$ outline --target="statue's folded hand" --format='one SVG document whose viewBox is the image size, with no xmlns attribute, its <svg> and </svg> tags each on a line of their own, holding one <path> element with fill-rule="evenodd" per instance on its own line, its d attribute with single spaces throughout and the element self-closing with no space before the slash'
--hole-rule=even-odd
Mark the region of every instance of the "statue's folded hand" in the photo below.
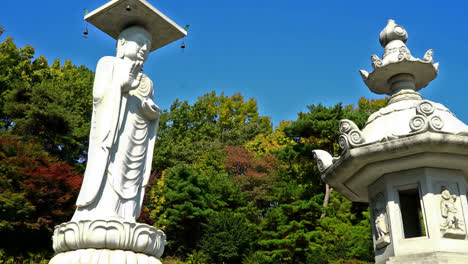
<svg viewBox="0 0 468 264">
<path fill-rule="evenodd" d="M 143 115 L 150 120 L 153 120 L 158 118 L 160 114 L 160 110 L 159 108 L 151 99 L 147 98 L 143 100 L 140 106 L 140 109 Z"/>
</svg>

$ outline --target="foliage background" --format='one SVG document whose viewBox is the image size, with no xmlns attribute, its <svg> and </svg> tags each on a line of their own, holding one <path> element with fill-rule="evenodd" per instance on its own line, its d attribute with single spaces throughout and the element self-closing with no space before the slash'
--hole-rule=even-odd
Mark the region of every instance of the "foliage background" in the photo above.
<svg viewBox="0 0 468 264">
<path fill-rule="evenodd" d="M 270 117 L 260 115 L 257 101 L 237 93 L 229 96 L 222 93 L 210 92 L 200 96 L 193 104 L 178 99 L 161 115 L 160 126 L 154 154 L 152 178 L 146 190 L 145 203 L 140 220 L 166 231 L 168 242 L 164 256 L 164 263 L 365 263 L 373 261 L 372 243 L 367 206 L 350 202 L 334 191 L 327 200 L 325 194 L 326 187 L 321 181 L 310 151 L 319 148 L 338 155 L 340 151 L 337 141 L 339 119 L 352 119 L 361 127 L 372 112 L 385 105 L 387 99 L 371 100 L 361 98 L 356 106 L 339 104 L 329 107 L 319 104 L 307 106 L 307 111 L 298 113 L 296 121 L 283 122 L 273 129 Z M 54 226 L 71 218 L 87 156 L 88 138 L 92 104 L 91 93 L 94 73 L 86 67 L 56 60 L 51 64 L 42 56 L 35 57 L 34 47 L 28 46 L 18 48 L 11 37 L 5 37 L 0 45 L 0 237 L 7 237 L 0 241 L 0 263 L 45 263 L 53 254 L 50 240 Z"/>
</svg>

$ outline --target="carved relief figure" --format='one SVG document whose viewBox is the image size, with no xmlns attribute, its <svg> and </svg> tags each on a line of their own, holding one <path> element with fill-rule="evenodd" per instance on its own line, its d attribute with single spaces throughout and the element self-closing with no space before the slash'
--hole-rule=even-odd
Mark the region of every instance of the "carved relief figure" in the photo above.
<svg viewBox="0 0 468 264">
<path fill-rule="evenodd" d="M 449 191 L 445 190 L 441 192 L 441 201 L 440 205 L 441 209 L 441 215 L 443 220 L 441 224 L 441 227 L 445 229 L 462 230 L 463 230 L 462 225 L 461 219 L 458 216 L 457 208 L 455 203 L 457 199 L 457 195 L 451 195 Z"/>
<path fill-rule="evenodd" d="M 386 200 L 383 193 L 378 193 L 375 198 L 372 206 L 373 210 L 372 210 L 374 222 L 375 231 L 375 245 L 376 249 L 380 249 L 384 248 L 390 244 L 390 238 L 388 225 L 387 221 L 386 204 Z"/>
<path fill-rule="evenodd" d="M 148 56 L 151 45 L 151 36 L 143 27 L 133 26 L 122 31 L 119 36 L 117 44 L 117 57 L 102 57 L 98 63 L 93 89 L 93 111 L 87 164 L 83 182 L 77 202 L 77 208 L 71 221 L 99 219 L 113 219 L 130 222 L 134 222 L 139 217 L 145 188 L 149 179 L 154 144 L 159 118 L 159 108 L 153 103 L 153 83 L 145 74 L 141 73 L 142 66 Z"/>
<path fill-rule="evenodd" d="M 386 220 L 386 208 L 384 198 L 383 196 L 380 192 L 377 196 L 374 210 L 375 226 L 377 234 L 377 240 L 378 240 L 388 235 L 388 226 Z"/>
<path fill-rule="evenodd" d="M 378 239 L 380 239 L 385 236 L 388 235 L 388 228 L 386 222 L 386 216 L 385 212 L 381 212 L 383 211 L 379 212 L 377 216 L 376 215 L 375 226 L 377 231 Z"/>
</svg>

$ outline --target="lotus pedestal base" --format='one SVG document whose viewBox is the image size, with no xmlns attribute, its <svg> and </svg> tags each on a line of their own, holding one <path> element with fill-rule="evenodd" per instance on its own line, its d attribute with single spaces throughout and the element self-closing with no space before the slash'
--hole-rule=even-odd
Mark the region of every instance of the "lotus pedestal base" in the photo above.
<svg viewBox="0 0 468 264">
<path fill-rule="evenodd" d="M 116 220 L 95 220 L 92 221 L 67 222 L 55 227 L 53 238 L 53 246 L 54 250 L 57 254 L 50 262 L 50 264 L 162 264 L 158 259 L 163 253 L 166 240 L 166 235 L 160 230 L 148 225 L 139 223 L 123 222 Z"/>
</svg>

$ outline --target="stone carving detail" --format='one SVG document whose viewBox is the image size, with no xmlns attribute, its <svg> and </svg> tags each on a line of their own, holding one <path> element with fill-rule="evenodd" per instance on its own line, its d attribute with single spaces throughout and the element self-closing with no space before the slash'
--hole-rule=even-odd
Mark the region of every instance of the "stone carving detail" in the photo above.
<svg viewBox="0 0 468 264">
<path fill-rule="evenodd" d="M 464 224 L 462 218 L 459 213 L 457 207 L 456 203 L 459 198 L 455 195 L 451 195 L 449 191 L 445 189 L 441 192 L 440 196 L 441 200 L 440 202 L 441 218 L 441 222 L 440 227 L 443 237 L 452 238 L 464 238 L 466 233 L 463 227 Z"/>
<path fill-rule="evenodd" d="M 378 67 L 382 67 L 383 65 L 383 63 L 377 55 L 372 55 L 371 57 L 372 63 L 372 67 L 374 68 Z"/>
<path fill-rule="evenodd" d="M 398 49 L 399 52 L 398 57 L 398 58 L 400 61 L 404 59 L 409 60 L 415 60 L 412 56 L 409 50 L 406 46 L 403 46 Z"/>
<path fill-rule="evenodd" d="M 412 131 L 416 132 L 421 131 L 423 131 L 427 130 L 428 126 L 428 122 L 426 117 L 425 116 L 421 116 L 417 115 L 419 116 L 415 116 L 410 120 L 410 124 L 409 124 Z"/>
<path fill-rule="evenodd" d="M 399 40 L 403 42 L 405 44 L 408 38 L 408 35 L 406 31 L 402 26 L 395 24 L 395 20 L 389 20 L 385 28 L 380 32 L 379 37 L 380 44 L 384 47 L 388 45 L 391 41 L 395 40 Z"/>
<path fill-rule="evenodd" d="M 322 172 L 324 171 L 333 164 L 334 160 L 338 159 L 337 158 L 333 158 L 327 151 L 321 150 L 312 150 L 313 156 L 317 163 L 317 166 L 320 172 Z"/>
<path fill-rule="evenodd" d="M 373 211 L 374 215 L 374 224 L 376 232 L 376 248 L 379 249 L 386 247 L 390 244 L 390 239 L 388 225 L 387 220 L 386 205 L 384 196 L 382 193 L 378 193 L 375 199 Z"/>
<path fill-rule="evenodd" d="M 363 136 L 361 131 L 353 121 L 345 119 L 343 119 L 342 121 L 341 119 L 339 126 L 339 130 L 341 134 L 339 137 L 339 144 L 341 148 L 345 150 L 361 145 L 365 143 L 365 140 Z"/>
<path fill-rule="evenodd" d="M 412 76 L 411 87 L 406 88 L 416 91 L 415 92 L 427 86 L 438 74 L 438 63 L 433 63 L 433 51 L 428 49 L 422 60 L 414 57 L 412 55 L 406 44 L 408 37 L 406 30 L 402 27 L 396 24 L 394 20 L 389 20 L 386 27 L 381 31 L 379 40 L 381 44 L 385 49 L 381 60 L 377 55 L 373 55 L 371 58 L 374 71 L 370 73 L 364 70 L 359 71 L 368 88 L 375 93 L 392 95 L 400 91 L 400 89 L 395 89 L 394 84 L 391 79 L 400 74 L 408 74 Z"/>
<path fill-rule="evenodd" d="M 443 128 L 444 124 L 443 120 L 438 116 L 433 116 L 431 119 L 430 124 L 432 129 L 435 130 L 441 130 Z"/>
<path fill-rule="evenodd" d="M 405 59 L 409 61 L 413 61 L 417 60 L 413 57 L 412 56 L 409 50 L 406 46 L 400 46 L 402 47 L 389 48 L 384 51 L 383 58 L 385 58 L 388 56 L 392 55 L 396 55 L 396 56 L 399 62 Z M 383 63 L 382 63 L 378 66 L 381 67 L 383 66 Z"/>
<path fill-rule="evenodd" d="M 402 90 L 396 93 L 395 93 L 389 98 L 388 105 L 401 101 L 406 100 L 421 100 L 422 98 L 421 94 L 420 94 L 417 92 L 410 90 Z"/>
<path fill-rule="evenodd" d="M 426 62 L 433 63 L 433 50 L 431 49 L 429 49 L 425 54 L 423 58 L 423 61 Z"/>
<path fill-rule="evenodd" d="M 424 100 L 416 107 L 416 116 L 410 119 L 409 125 L 412 132 L 422 132 L 430 130 L 433 131 L 439 131 L 443 128 L 444 124 L 442 118 L 438 116 L 433 114 L 435 110 L 435 106 L 430 101 Z"/>
<path fill-rule="evenodd" d="M 53 237 L 53 248 L 56 253 L 61 253 L 80 249 L 95 248 L 103 248 L 113 250 L 121 250 L 132 251 L 137 253 L 141 253 L 158 258 L 163 254 L 164 248 L 166 241 L 166 235 L 160 230 L 148 225 L 139 223 L 124 222 L 113 220 L 95 220 L 91 221 L 69 222 L 56 226 Z"/>
<path fill-rule="evenodd" d="M 416 110 L 417 114 L 428 116 L 429 116 L 433 113 L 435 109 L 434 105 L 430 102 L 426 100 L 424 100 L 417 106 Z"/>
</svg>

